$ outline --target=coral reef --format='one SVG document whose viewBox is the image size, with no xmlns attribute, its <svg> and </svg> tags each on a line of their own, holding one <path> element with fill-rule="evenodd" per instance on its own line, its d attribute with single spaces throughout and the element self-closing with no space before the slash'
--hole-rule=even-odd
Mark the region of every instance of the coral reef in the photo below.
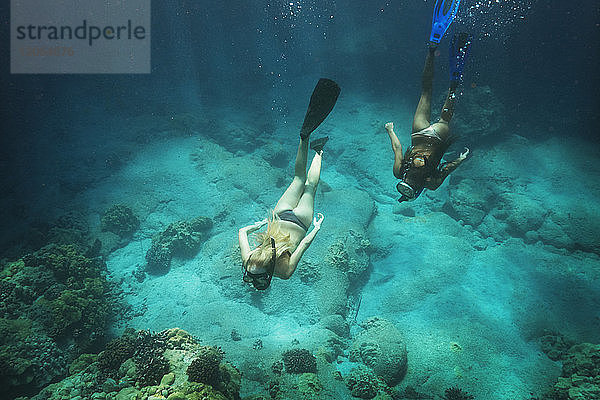
<svg viewBox="0 0 600 400">
<path fill-rule="evenodd" d="M 277 360 L 272 364 L 271 368 L 272 372 L 276 375 L 281 375 L 283 371 L 284 367 L 283 361 L 281 360 Z"/>
<path fill-rule="evenodd" d="M 162 332 L 162 337 L 166 340 L 166 344 L 168 349 L 186 349 L 191 348 L 197 345 L 197 340 L 190 334 L 184 330 L 179 328 L 172 328 Z"/>
<path fill-rule="evenodd" d="M 102 337 L 111 311 L 111 305 L 108 300 L 110 288 L 105 277 L 106 266 L 101 260 L 88 258 L 78 251 L 74 245 L 49 245 L 35 253 L 23 257 L 24 267 L 21 271 L 26 275 L 25 282 L 33 284 L 28 288 L 36 290 L 32 280 L 32 275 L 39 280 L 39 272 L 32 271 L 52 271 L 52 279 L 39 281 L 35 285 L 47 285 L 48 289 L 32 305 L 32 312 L 44 323 L 50 336 L 59 339 L 63 339 L 68 336 L 73 338 L 81 348 L 85 349 Z M 17 274 L 13 280 L 19 280 L 22 274 Z"/>
<path fill-rule="evenodd" d="M 452 387 L 445 390 L 445 394 L 444 395 L 443 400 L 473 400 L 474 396 L 471 395 L 461 389 L 457 387 Z"/>
<path fill-rule="evenodd" d="M 168 272 L 172 257 L 193 257 L 198 250 L 201 244 L 206 238 L 207 232 L 212 228 L 212 220 L 207 217 L 198 217 L 190 221 L 180 221 L 172 223 L 161 233 L 153 237 L 151 248 L 146 252 L 147 271 L 154 274 L 163 274 Z"/>
<path fill-rule="evenodd" d="M 304 373 L 298 377 L 298 389 L 303 399 L 319 399 L 320 392 L 324 389 L 317 375 L 313 373 Z"/>
<path fill-rule="evenodd" d="M 0 381 L 9 395 L 28 394 L 67 373 L 67 360 L 75 359 L 84 351 L 92 349 L 103 341 L 106 327 L 117 306 L 112 300 L 112 289 L 105 277 L 106 266 L 100 259 L 86 257 L 75 244 L 51 244 L 16 261 L 5 264 L 0 272 L 0 308 L 3 316 L 0 320 L 0 342 L 2 346 L 0 353 L 0 363 L 5 366 Z"/>
<path fill-rule="evenodd" d="M 278 380 L 272 380 L 268 382 L 267 387 L 268 392 L 271 399 L 276 399 L 281 398 L 280 395 L 282 393 L 280 384 Z"/>
<path fill-rule="evenodd" d="M 275 400 L 332 400 L 344 398 L 350 398 L 350 394 L 347 389 L 342 378 L 337 379 L 334 374 L 335 366 L 322 365 L 318 372 L 314 373 L 310 372 L 297 374 L 279 373 L 279 367 L 283 368 L 283 362 L 274 368 L 275 375 L 270 375 L 263 369 L 257 370 L 258 375 L 262 373 L 265 380 L 260 380 L 254 377 L 249 379 L 258 383 L 268 391 L 267 398 Z M 243 399 L 260 399 L 261 394 L 257 393 L 252 396 L 246 397 Z M 244 372 L 244 377 L 249 378 Z"/>
<path fill-rule="evenodd" d="M 31 332 L 31 321 L 9 320 L 1 319 L 0 324 L 0 383 L 6 396 L 10 397 L 35 392 L 53 380 L 67 373 L 67 363 L 65 352 L 59 348 L 55 341 L 44 335 Z"/>
<path fill-rule="evenodd" d="M 299 265 L 296 272 L 302 282 L 307 284 L 311 284 L 319 280 L 321 276 L 318 266 L 308 261 L 303 260 Z"/>
<path fill-rule="evenodd" d="M 372 370 L 377 375 L 381 377 L 388 385 L 393 386 L 399 383 L 404 376 L 407 368 L 407 350 L 402 336 L 398 329 L 391 323 L 383 319 L 377 317 L 373 317 L 360 324 L 363 329 L 355 338 L 350 349 L 350 360 L 356 362 L 361 362 Z"/>
<path fill-rule="evenodd" d="M 116 339 L 98 356 L 87 355 L 78 361 L 81 366 L 73 369 L 73 373 L 61 381 L 50 385 L 35 396 L 31 400 L 62 400 L 78 398 L 85 398 L 101 400 L 134 399 L 205 400 L 239 400 L 241 376 L 235 367 L 222 361 L 223 353 L 217 348 L 201 345 L 186 332 L 177 328 L 156 333 L 128 330 L 121 337 Z M 187 377 L 195 362 L 189 363 L 190 359 L 197 360 L 203 357 L 213 362 L 211 384 L 190 381 Z M 124 360 L 125 355 L 118 355 L 119 348 L 129 357 Z M 107 377 L 106 371 L 111 373 L 112 377 Z"/>
<path fill-rule="evenodd" d="M 540 346 L 542 350 L 551 360 L 556 361 L 566 356 L 569 350 L 575 343 L 562 335 L 558 333 L 548 332 L 540 338 Z"/>
<path fill-rule="evenodd" d="M 100 371 L 108 377 L 117 377 L 119 372 L 119 368 L 124 361 L 133 356 L 136 348 L 136 343 L 137 335 L 133 329 L 127 329 L 122 336 L 114 339 L 107 344 L 105 350 L 100 353 L 97 358 L 97 365 Z"/>
<path fill-rule="evenodd" d="M 197 357 L 193 359 L 186 372 L 190 381 L 214 385 L 221 379 L 220 370 L 219 366 L 223 358 L 224 353 L 219 347 L 203 346 L 198 351 Z"/>
<path fill-rule="evenodd" d="M 328 338 L 324 347 L 320 348 L 319 354 L 323 356 L 327 362 L 333 362 L 340 356 L 344 354 L 344 350 L 348 348 L 347 339 L 342 338 L 334 333 L 332 333 Z"/>
<path fill-rule="evenodd" d="M 52 271 L 56 279 L 73 289 L 79 289 L 84 286 L 82 281 L 87 278 L 95 278 L 100 277 L 102 272 L 106 269 L 104 263 L 97 259 L 92 259 L 85 256 L 76 246 L 68 244 L 64 245 L 57 245 L 51 244 L 32 254 L 25 256 L 22 260 L 27 267 L 32 267 Z"/>
<path fill-rule="evenodd" d="M 359 365 L 359 367 L 353 368 L 345 379 L 346 386 L 351 392 L 352 396 L 364 399 L 371 399 L 375 397 L 380 390 L 385 390 L 386 384 L 369 369 Z"/>
<path fill-rule="evenodd" d="M 317 370 L 317 366 L 316 359 L 309 350 L 305 349 L 292 349 L 284 352 L 282 355 L 283 362 L 285 367 L 285 371 L 289 373 L 315 373 Z"/>
<path fill-rule="evenodd" d="M 74 244 L 81 250 L 89 248 L 92 240 L 90 236 L 90 230 L 85 217 L 82 213 L 75 211 L 71 211 L 60 216 L 55 220 L 49 223 L 45 222 L 40 222 L 33 224 L 30 228 L 26 238 L 25 252 L 33 252 L 51 243 L 58 244 Z"/>
<path fill-rule="evenodd" d="M 572 346 L 563 361 L 563 374 L 568 376 L 576 374 L 580 376 L 596 377 L 600 377 L 600 345 L 598 345 L 587 343 L 583 343 Z"/>
<path fill-rule="evenodd" d="M 131 236 L 139 227 L 140 223 L 138 219 L 130 208 L 121 204 L 116 204 L 109 208 L 104 214 L 101 219 L 101 230 L 111 232 L 122 238 Z"/>
<path fill-rule="evenodd" d="M 85 353 L 82 354 L 69 365 L 68 372 L 71 375 L 76 374 L 84 370 L 90 366 L 94 362 L 98 360 L 98 355 Z"/>
<path fill-rule="evenodd" d="M 169 363 L 163 354 L 167 346 L 165 338 L 162 333 L 152 333 L 148 331 L 138 331 L 135 340 L 135 350 L 132 359 L 136 367 L 137 383 L 143 386 L 155 385 L 159 383 L 161 379 L 169 370 Z"/>
<path fill-rule="evenodd" d="M 104 335 L 102 331 L 106 324 L 110 310 L 107 303 L 103 300 L 102 295 L 107 289 L 104 282 L 100 279 L 85 279 L 83 289 L 71 290 L 63 290 L 57 298 L 49 301 L 42 299 L 38 305 L 39 307 L 46 308 L 50 313 L 52 323 L 49 327 L 49 332 L 52 337 L 61 338 L 74 333 L 76 341 L 82 343 L 95 340 L 95 336 L 100 335 Z M 86 344 L 81 347 L 87 348 Z"/>
<path fill-rule="evenodd" d="M 562 359 L 563 363 L 563 373 L 551 390 L 544 398 L 548 400 L 568 400 L 572 399 L 589 400 L 600 398 L 600 345 L 585 343 L 573 345 Z"/>
</svg>

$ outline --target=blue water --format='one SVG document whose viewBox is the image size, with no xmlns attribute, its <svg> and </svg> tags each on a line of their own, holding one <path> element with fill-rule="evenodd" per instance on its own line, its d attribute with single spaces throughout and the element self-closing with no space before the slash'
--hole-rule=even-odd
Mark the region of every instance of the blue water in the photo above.
<svg viewBox="0 0 600 400">
<path fill-rule="evenodd" d="M 392 322 L 404 337 L 408 351 L 408 372 L 397 388 L 414 387 L 420 392 L 440 396 L 450 386 L 459 386 L 479 399 L 524 399 L 545 393 L 561 373 L 561 363 L 550 359 L 541 351 L 540 338 L 549 332 L 562 334 L 574 342 L 600 343 L 600 179 L 598 127 L 599 14 L 595 2 L 465 1 L 435 60 L 433 118 L 437 118 L 448 85 L 447 47 L 452 31 L 469 30 L 475 37 L 451 128 L 460 138 L 448 154 L 449 159 L 468 145 L 472 156 L 436 191 L 427 191 L 414 203 L 398 204 L 392 172 L 393 155 L 383 125 L 393 120 L 403 145 L 408 147 L 412 116 L 418 100 L 433 2 L 370 1 L 344 2 L 330 0 L 275 2 L 152 2 L 152 72 L 144 75 L 10 75 L 7 62 L 0 67 L 3 91 L 0 178 L 1 257 L 11 262 L 46 245 L 32 236 L 33 230 L 75 210 L 89 226 L 91 236 L 109 242 L 99 225 L 103 213 L 114 204 L 127 204 L 140 219 L 140 227 L 128 242 L 101 250 L 112 280 L 120 287 L 135 316 L 107 328 L 108 335 L 119 335 L 125 326 L 156 331 L 178 327 L 225 351 L 227 360 L 243 371 L 241 396 L 267 393 L 257 366 L 264 372 L 295 341 L 316 354 L 331 335 L 322 322 L 338 302 L 350 327 L 349 344 L 360 331 L 360 323 L 375 315 Z M 266 293 L 257 294 L 242 284 L 236 230 L 264 218 L 291 181 L 299 131 L 312 88 L 320 76 L 334 79 L 342 89 L 337 105 L 315 135 L 329 135 L 315 208 L 325 216 L 322 228 L 291 280 L 276 280 Z M 214 219 L 211 234 L 192 259 L 174 259 L 169 273 L 139 281 L 131 274 L 144 264 L 152 237 L 174 222 L 201 215 Z M 370 243 L 367 252 L 356 256 L 368 269 L 350 284 L 328 259 L 336 242 L 352 247 L 349 231 Z M 324 377 L 337 369 L 344 377 L 353 365 L 346 350 L 327 367 L 319 366 L 326 398 L 351 398 L 341 382 Z M 242 341 L 231 340 L 233 329 L 241 334 Z M 251 344 L 261 339 L 263 347 L 258 352 Z"/>
</svg>

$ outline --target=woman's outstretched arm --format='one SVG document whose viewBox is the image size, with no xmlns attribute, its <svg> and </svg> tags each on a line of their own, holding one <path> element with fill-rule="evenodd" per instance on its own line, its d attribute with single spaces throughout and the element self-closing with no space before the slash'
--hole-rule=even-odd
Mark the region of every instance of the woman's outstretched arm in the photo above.
<svg viewBox="0 0 600 400">
<path fill-rule="evenodd" d="M 403 155 L 403 151 L 401 143 L 398 138 L 394 131 L 393 122 L 389 122 L 385 124 L 385 128 L 388 133 L 391 143 L 392 149 L 394 153 L 394 159 L 393 172 L 395 177 L 400 178 L 400 173 L 402 165 Z"/>
<path fill-rule="evenodd" d="M 251 233 L 259 229 L 263 226 L 268 223 L 268 219 L 263 220 L 256 223 L 239 229 L 238 236 L 239 243 L 240 247 L 242 260 L 246 261 L 250 253 L 250 247 L 248 239 L 248 233 Z"/>
</svg>

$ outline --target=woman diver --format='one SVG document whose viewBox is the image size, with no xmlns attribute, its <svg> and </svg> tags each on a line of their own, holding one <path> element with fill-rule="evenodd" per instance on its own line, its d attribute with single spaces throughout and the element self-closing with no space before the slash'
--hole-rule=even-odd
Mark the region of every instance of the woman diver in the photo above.
<svg viewBox="0 0 600 400">
<path fill-rule="evenodd" d="M 240 229 L 238 236 L 242 259 L 243 281 L 252 284 L 257 290 L 264 290 L 269 287 L 273 276 L 283 279 L 289 279 L 296 269 L 301 257 L 308 248 L 320 229 L 324 216 L 320 212 L 313 220 L 315 194 L 320 176 L 323 147 L 328 138 L 324 137 L 310 143 L 310 148 L 316 151 L 307 174 L 306 170 L 308 155 L 310 134 L 318 127 L 331 111 L 336 103 L 340 88 L 334 81 L 327 79 L 320 79 L 313 92 L 300 134 L 300 140 L 296 157 L 293 180 L 277 203 L 270 217 Z M 260 229 L 267 224 L 266 231 L 254 234 L 258 246 L 252 250 L 247 235 Z M 311 222 L 313 226 L 312 231 L 308 232 Z"/>
<path fill-rule="evenodd" d="M 396 187 L 401 196 L 399 202 L 415 200 L 425 189 L 435 190 L 442 184 L 446 177 L 465 160 L 469 153 L 468 147 L 453 161 L 440 164 L 444 154 L 453 141 L 453 137 L 449 134 L 449 123 L 453 115 L 456 97 L 456 91 L 462 80 L 462 72 L 471 42 L 470 36 L 465 33 L 459 33 L 454 36 L 450 48 L 450 87 L 438 121 L 431 125 L 430 121 L 435 51 L 447 26 L 435 36 L 436 21 L 433 28 L 422 78 L 422 92 L 413 121 L 411 139 L 411 145 L 403 155 L 402 146 L 394 131 L 394 127 L 392 121 L 384 125 L 389 136 L 394 154 L 393 175 L 400 180 Z"/>
</svg>

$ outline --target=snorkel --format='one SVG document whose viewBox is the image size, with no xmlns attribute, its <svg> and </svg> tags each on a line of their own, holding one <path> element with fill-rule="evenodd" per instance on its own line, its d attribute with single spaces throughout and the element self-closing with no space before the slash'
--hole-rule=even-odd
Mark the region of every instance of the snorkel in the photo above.
<svg viewBox="0 0 600 400">
<path fill-rule="evenodd" d="M 260 273 L 255 274 L 248 271 L 247 262 L 242 264 L 243 272 L 243 281 L 246 283 L 252 283 L 255 289 L 260 290 L 266 290 L 270 285 L 274 272 L 277 257 L 276 252 L 276 248 L 275 239 L 272 237 L 270 237 L 270 241 L 271 245 L 272 253 L 271 259 L 268 268 L 267 266 L 267 271 Z M 250 257 L 248 257 L 249 262 Z"/>
</svg>

